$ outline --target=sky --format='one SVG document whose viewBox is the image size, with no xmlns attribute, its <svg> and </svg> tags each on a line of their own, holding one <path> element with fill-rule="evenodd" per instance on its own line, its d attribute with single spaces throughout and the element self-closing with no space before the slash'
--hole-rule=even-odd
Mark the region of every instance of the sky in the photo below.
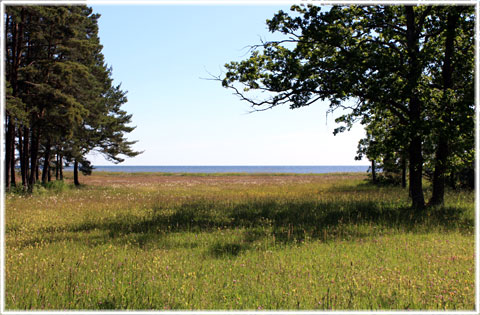
<svg viewBox="0 0 480 315">
<path fill-rule="evenodd" d="M 249 104 L 242 101 L 229 90 L 222 87 L 220 82 L 206 79 L 224 73 L 224 65 L 231 61 L 239 61 L 249 57 L 247 46 L 266 40 L 282 39 L 282 35 L 269 33 L 265 22 L 280 10 L 289 11 L 289 7 L 280 5 L 127 5 L 91 5 L 94 12 L 102 14 L 99 23 L 99 34 L 106 62 L 113 68 L 113 77 L 116 84 L 121 83 L 122 89 L 128 91 L 128 101 L 123 108 L 132 115 L 132 125 L 137 128 L 127 136 L 129 140 L 138 140 L 133 149 L 144 152 L 135 158 L 127 158 L 121 165 L 367 165 L 369 161 L 355 161 L 358 140 L 364 137 L 363 126 L 355 125 L 351 131 L 334 136 L 335 118 L 340 112 L 327 115 L 328 103 L 318 102 L 307 107 L 291 110 L 286 106 L 252 114 Z M 94 165 L 113 165 L 98 154 L 89 156 Z"/>
</svg>

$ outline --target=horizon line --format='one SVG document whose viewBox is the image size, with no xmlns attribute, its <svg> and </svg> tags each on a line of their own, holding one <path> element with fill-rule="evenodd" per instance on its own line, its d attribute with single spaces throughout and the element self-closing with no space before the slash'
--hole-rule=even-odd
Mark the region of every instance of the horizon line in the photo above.
<svg viewBox="0 0 480 315">
<path fill-rule="evenodd" d="M 343 164 L 307 164 L 303 165 L 299 164 L 184 164 L 180 165 L 180 164 L 176 165 L 172 164 L 159 164 L 155 165 L 151 164 L 145 165 L 141 164 L 131 165 L 98 165 L 92 164 L 93 166 L 104 167 L 130 166 L 141 166 L 145 167 L 152 166 L 150 167 L 167 166 L 181 167 L 190 166 L 198 167 L 213 166 L 235 166 L 233 167 L 244 166 L 248 167 L 257 166 L 295 166 L 301 167 L 324 166 L 370 166 L 370 164 L 361 165 Z"/>
</svg>

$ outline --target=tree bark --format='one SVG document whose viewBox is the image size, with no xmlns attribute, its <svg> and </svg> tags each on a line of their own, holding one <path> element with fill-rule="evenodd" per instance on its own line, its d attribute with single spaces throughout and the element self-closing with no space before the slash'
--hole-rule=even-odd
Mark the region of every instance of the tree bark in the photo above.
<svg viewBox="0 0 480 315">
<path fill-rule="evenodd" d="M 371 162 L 372 175 L 372 179 L 373 183 L 376 183 L 377 182 L 376 177 L 376 173 L 375 162 L 373 159 Z"/>
<path fill-rule="evenodd" d="M 28 188 L 29 174 L 29 161 L 28 163 L 29 155 L 29 143 L 30 139 L 29 134 L 30 133 L 29 128 L 25 127 L 24 126 L 23 133 L 23 158 L 21 158 L 22 181 L 25 190 Z"/>
<path fill-rule="evenodd" d="M 5 188 L 7 191 L 10 190 L 10 173 L 11 161 L 10 163 L 11 155 L 11 139 L 10 135 L 11 131 L 11 117 L 10 119 L 8 115 L 5 115 L 5 125 L 7 126 L 5 134 L 5 184 Z"/>
<path fill-rule="evenodd" d="M 403 156 L 402 159 L 402 177 L 401 182 L 402 188 L 406 188 L 406 160 Z"/>
<path fill-rule="evenodd" d="M 79 186 L 80 185 L 78 177 L 78 162 L 79 161 L 75 160 L 74 165 L 74 182 L 75 186 Z"/>
<path fill-rule="evenodd" d="M 425 206 L 422 181 L 423 162 L 422 149 L 422 123 L 421 119 L 422 107 L 422 103 L 416 92 L 422 69 L 420 66 L 419 55 L 419 33 L 417 28 L 413 6 L 405 6 L 406 19 L 407 23 L 407 32 L 406 30 L 407 41 L 408 59 L 409 71 L 407 79 L 407 91 L 409 99 L 409 116 L 411 125 L 409 132 L 409 187 L 410 193 L 412 200 L 412 207 L 416 209 L 423 209 Z"/>
<path fill-rule="evenodd" d="M 49 137 L 47 140 L 44 157 L 44 162 L 42 174 L 42 184 L 46 185 L 48 178 L 50 162 L 50 158 L 51 144 Z"/>
<path fill-rule="evenodd" d="M 409 153 L 410 158 L 409 169 L 409 181 L 410 193 L 412 200 L 412 207 L 417 209 L 421 209 L 425 207 L 425 202 L 423 192 L 422 178 L 423 164 L 423 159 L 421 151 L 422 147 L 421 138 L 417 136 L 412 139 L 410 144 Z"/>
<path fill-rule="evenodd" d="M 29 191 L 32 191 L 37 178 L 38 178 L 38 163 L 37 165 L 38 159 L 38 150 L 39 142 L 38 140 L 39 136 L 36 131 L 35 128 L 32 128 L 31 143 L 30 169 L 29 179 L 28 186 Z"/>
<path fill-rule="evenodd" d="M 16 185 L 16 177 L 15 170 L 16 172 L 15 165 L 16 167 L 15 152 L 15 125 L 12 126 L 11 141 L 11 157 L 10 162 L 11 164 L 10 169 L 11 173 L 10 178 L 11 187 L 15 187 Z"/>
<path fill-rule="evenodd" d="M 12 185 L 14 186 L 16 185 L 15 176 L 15 125 L 11 116 L 7 115 L 5 116 L 8 117 L 8 121 L 6 124 L 7 128 L 5 136 L 5 187 L 8 191 Z"/>
<path fill-rule="evenodd" d="M 23 145 L 23 134 L 22 129 L 23 128 L 19 127 L 18 132 L 18 136 L 19 142 L 18 147 L 20 163 L 20 171 L 22 183 L 22 186 L 25 186 L 25 177 L 23 161 L 24 160 Z"/>
<path fill-rule="evenodd" d="M 60 180 L 64 181 L 63 180 L 63 157 L 61 154 L 60 157 L 59 162 L 60 160 L 59 167 L 60 169 L 59 170 Z"/>
<path fill-rule="evenodd" d="M 59 156 L 60 155 L 56 154 L 55 170 L 55 179 L 58 180 L 59 180 Z"/>
<path fill-rule="evenodd" d="M 39 168 L 40 162 L 38 158 L 37 160 L 35 172 L 35 174 L 36 182 L 38 182 L 39 181 L 40 167 Z"/>
</svg>

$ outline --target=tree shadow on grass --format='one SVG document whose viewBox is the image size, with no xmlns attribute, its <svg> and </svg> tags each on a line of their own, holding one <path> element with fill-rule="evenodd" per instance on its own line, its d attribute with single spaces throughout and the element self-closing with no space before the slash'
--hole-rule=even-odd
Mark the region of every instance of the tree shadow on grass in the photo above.
<svg viewBox="0 0 480 315">
<path fill-rule="evenodd" d="M 272 237 L 279 243 L 301 242 L 307 239 L 326 241 L 334 239 L 350 239 L 363 238 L 387 230 L 397 230 L 413 232 L 427 232 L 434 229 L 448 230 L 455 229 L 469 233 L 473 233 L 474 221 L 472 216 L 465 215 L 466 208 L 442 207 L 431 208 L 421 211 L 388 203 L 368 201 L 343 201 L 339 202 L 254 200 L 236 204 L 201 200 L 197 202 L 185 203 L 167 211 L 161 207 L 156 208 L 151 216 L 143 218 L 128 215 L 100 222 L 85 221 L 67 228 L 67 232 L 85 232 L 96 230 L 107 232 L 106 242 L 128 240 L 131 244 L 146 247 L 153 243 L 167 245 L 161 238 L 170 233 L 185 232 L 199 233 L 211 232 L 221 229 L 242 229 L 242 239 L 237 242 L 223 243 L 219 242 L 210 247 L 210 254 L 216 257 L 235 256 L 249 248 L 250 244 L 267 237 Z M 185 243 L 174 246 L 195 247 L 199 245 Z"/>
</svg>

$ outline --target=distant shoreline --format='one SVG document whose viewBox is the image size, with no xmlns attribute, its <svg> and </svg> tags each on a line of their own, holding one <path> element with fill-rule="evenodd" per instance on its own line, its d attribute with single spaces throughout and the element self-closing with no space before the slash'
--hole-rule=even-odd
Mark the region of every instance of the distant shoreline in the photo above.
<svg viewBox="0 0 480 315">
<path fill-rule="evenodd" d="M 312 174 L 337 173 L 366 172 L 370 166 L 327 166 L 323 165 L 313 166 L 283 165 L 284 166 L 276 165 L 236 166 L 174 166 L 124 166 L 103 166 L 99 165 L 94 167 L 94 172 L 112 172 L 135 173 L 209 173 L 213 174 L 218 173 L 240 173 L 255 174 L 262 173 L 266 174 L 275 173 Z M 67 171 L 73 170 L 72 166 L 64 169 Z"/>
</svg>

